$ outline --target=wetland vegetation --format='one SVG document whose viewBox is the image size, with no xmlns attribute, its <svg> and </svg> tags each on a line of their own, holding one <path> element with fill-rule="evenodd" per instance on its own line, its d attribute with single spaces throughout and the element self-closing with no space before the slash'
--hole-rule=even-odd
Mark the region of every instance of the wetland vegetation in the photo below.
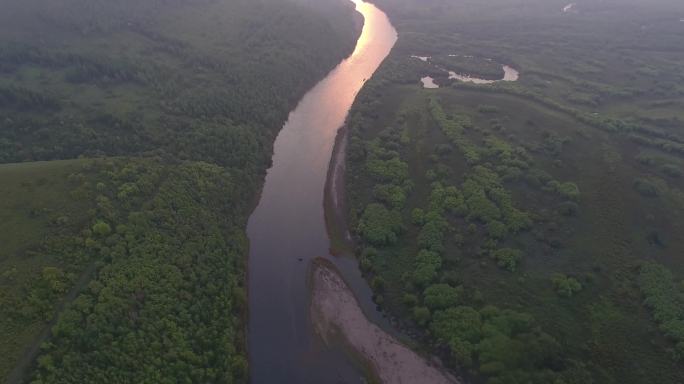
<svg viewBox="0 0 684 384">
<path fill-rule="evenodd" d="M 349 227 L 357 241 L 359 265 L 373 289 L 375 302 L 427 351 L 438 354 L 457 372 L 473 383 L 678 383 L 684 381 L 681 334 L 684 225 L 684 154 L 682 65 L 684 58 L 683 4 L 671 1 L 578 1 L 568 10 L 563 2 L 528 0 L 514 4 L 504 1 L 376 0 L 396 26 L 400 37 L 391 55 L 359 95 L 348 119 L 346 190 Z M 476 85 L 452 79 L 435 65 L 485 78 L 496 76 L 497 67 L 480 64 L 487 59 L 511 65 L 521 73 L 518 81 Z M 440 88 L 422 88 L 428 75 Z"/>
</svg>

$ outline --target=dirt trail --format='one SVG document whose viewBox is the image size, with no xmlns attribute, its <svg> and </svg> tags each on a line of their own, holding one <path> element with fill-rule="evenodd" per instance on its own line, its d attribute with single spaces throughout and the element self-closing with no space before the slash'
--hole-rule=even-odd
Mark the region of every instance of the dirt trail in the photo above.
<svg viewBox="0 0 684 384">
<path fill-rule="evenodd" d="M 22 356 L 17 362 L 13 369 L 6 378 L 5 384 L 18 384 L 24 382 L 27 371 L 30 366 L 35 360 L 39 353 L 41 344 L 46 341 L 51 334 L 51 329 L 56 323 L 59 317 L 68 304 L 72 302 L 85 288 L 92 279 L 96 271 L 97 267 L 97 263 L 91 263 L 81 274 L 77 281 L 66 296 L 61 300 L 54 313 L 54 317 L 49 321 L 40 333 L 39 333 L 31 344 L 27 346 Z"/>
</svg>

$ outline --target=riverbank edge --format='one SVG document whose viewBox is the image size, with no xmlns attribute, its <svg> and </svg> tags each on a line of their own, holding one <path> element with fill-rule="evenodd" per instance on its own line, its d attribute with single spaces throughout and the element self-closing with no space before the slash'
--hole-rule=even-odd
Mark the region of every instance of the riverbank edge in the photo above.
<svg viewBox="0 0 684 384">
<path fill-rule="evenodd" d="M 330 252 L 333 257 L 344 257 L 357 260 L 357 244 L 348 226 L 348 217 L 345 180 L 346 170 L 346 147 L 349 136 L 349 129 L 346 123 L 337 131 L 324 189 L 324 208 L 325 222 L 330 242 Z M 406 335 L 401 331 L 412 328 L 404 325 L 400 319 L 395 317 L 384 308 L 381 308 L 382 313 L 390 318 L 392 323 L 403 336 L 396 340 L 430 363 L 435 365 L 442 371 L 453 376 L 457 381 L 465 383 L 464 372 L 457 370 L 453 371 L 447 368 L 441 360 L 444 356 L 430 354 L 423 340 L 415 339 Z M 382 383 L 377 372 L 365 357 L 350 344 L 338 326 L 333 326 L 338 337 L 327 337 L 317 332 L 322 341 L 327 344 L 333 344 L 340 347 L 356 362 L 361 365 L 368 376 L 369 384 Z M 314 260 L 307 275 L 307 284 L 309 291 L 313 293 L 313 286 L 312 277 L 314 269 L 321 266 L 329 268 L 339 276 L 345 284 L 351 295 L 358 301 L 358 299 L 346 280 L 343 273 L 329 260 L 319 257 Z M 316 330 L 316 320 L 312 310 L 311 320 Z M 364 274 L 364 280 L 370 285 L 369 277 Z M 417 344 L 412 346 L 406 345 L 409 341 Z M 312 306 L 312 297 L 309 297 L 309 306 Z"/>
<path fill-rule="evenodd" d="M 330 242 L 330 254 L 334 257 L 342 257 L 358 260 L 359 245 L 349 227 L 346 179 L 347 146 L 350 133 L 348 122 L 356 101 L 352 105 L 343 125 L 337 130 L 325 182 L 323 203 L 325 224 Z M 468 384 L 466 372 L 460 369 L 448 368 L 441 359 L 445 357 L 441 354 L 431 354 L 429 348 L 424 340 L 407 336 L 403 331 L 413 328 L 405 324 L 401 318 L 397 318 L 383 307 L 378 308 L 386 316 L 403 337 L 397 340 L 427 361 L 433 364 L 460 383 Z M 339 338 L 333 338 L 336 343 L 357 362 L 361 359 L 361 364 L 371 376 L 365 378 L 371 384 L 382 383 L 378 374 L 367 360 L 340 333 Z M 309 292 L 313 292 L 312 276 L 315 268 L 320 267 L 319 263 L 332 269 L 344 282 L 353 297 L 359 302 L 354 292 L 349 286 L 342 272 L 330 260 L 320 257 L 312 260 L 307 277 L 307 284 Z M 328 344 L 328 339 L 317 332 L 318 336 L 324 343 Z M 364 279 L 370 287 L 370 281 L 367 275 L 363 274 Z M 313 309 L 310 316 L 316 330 Z M 311 309 L 313 293 L 309 298 L 309 305 Z M 374 0 L 363 0 L 373 4 L 377 6 Z M 416 343 L 410 347 L 406 342 Z M 391 56 L 390 52 L 383 62 Z M 364 84 L 358 93 L 363 91 Z M 340 329 L 335 330 L 341 333 Z"/>
<path fill-rule="evenodd" d="M 334 256 L 339 256 L 355 258 L 356 248 L 356 243 L 351 234 L 347 217 L 347 208 L 345 184 L 346 166 L 346 149 L 348 138 L 348 127 L 346 121 L 343 126 L 338 129 L 335 140 L 327 174 L 324 190 L 324 216 L 326 227 L 330 241 L 330 253 Z"/>
<path fill-rule="evenodd" d="M 347 257 L 357 260 L 357 244 L 349 228 L 346 194 L 346 149 L 349 137 L 349 128 L 346 120 L 344 125 L 337 130 L 326 179 L 324 191 L 324 211 L 326 227 L 330 241 L 330 252 L 333 257 Z M 313 293 L 309 298 L 310 315 L 313 326 L 322 342 L 329 345 L 333 344 L 339 347 L 356 363 L 361 367 L 369 384 L 383 384 L 379 374 L 370 361 L 348 341 L 340 327 L 334 324 L 325 336 L 320 331 L 313 305 Z M 401 339 L 396 340 L 431 364 L 435 365 L 439 370 L 449 375 L 458 382 L 465 382 L 460 372 L 456 372 L 457 376 L 444 366 L 440 358 L 431 354 L 425 355 L 428 350 L 424 348 L 423 341 L 413 339 L 408 337 L 403 343 Z M 323 267 L 332 270 L 344 283 L 346 288 L 358 303 L 358 299 L 346 280 L 343 274 L 331 260 L 320 257 L 312 261 L 307 274 L 307 286 L 310 293 L 314 291 L 313 276 L 315 269 Z M 422 346 L 417 349 L 406 344 L 407 340 Z M 393 316 L 382 309 L 386 316 Z M 368 278 L 364 275 L 364 280 L 369 284 Z"/>
<path fill-rule="evenodd" d="M 306 279 L 307 290 L 311 293 L 308 298 L 307 308 L 309 309 L 309 317 L 314 330 L 315 334 L 324 345 L 338 347 L 348 356 L 355 365 L 359 367 L 367 384 L 383 384 L 377 371 L 370 362 L 350 343 L 342 330 L 339 326 L 333 325 L 325 335 L 319 329 L 320 321 L 319 316 L 314 310 L 313 299 L 314 285 L 313 276 L 317 268 L 326 268 L 334 272 L 344 283 L 348 291 L 358 303 L 358 299 L 349 286 L 343 274 L 335 265 L 332 261 L 322 257 L 317 257 L 311 261 L 307 268 Z"/>
<path fill-rule="evenodd" d="M 421 353 L 385 331 L 367 318 L 359 304 L 358 298 L 349 285 L 343 274 L 332 261 L 321 257 L 313 259 L 308 268 L 307 279 L 307 285 L 311 294 L 309 298 L 309 306 L 311 322 L 316 333 L 325 344 L 339 346 L 356 363 L 361 367 L 369 384 L 383 384 L 381 372 L 374 364 L 371 358 L 358 349 L 348 338 L 342 328 L 337 324 L 331 323 L 323 324 L 323 315 L 319 313 L 320 309 L 315 307 L 314 299 L 316 287 L 314 281 L 314 275 L 317 269 L 327 269 L 337 277 L 344 285 L 342 294 L 349 295 L 354 301 L 359 310 L 368 323 L 375 327 L 387 337 L 413 354 L 427 366 L 435 370 L 445 379 L 455 384 L 464 384 L 463 379 L 454 375 L 437 359 L 432 356 Z"/>
<path fill-rule="evenodd" d="M 337 130 L 324 186 L 323 207 L 326 229 L 330 242 L 330 253 L 334 256 L 342 256 L 355 258 L 356 245 L 348 228 L 345 188 L 346 152 L 346 148 L 348 137 L 348 126 L 345 118 L 345 123 Z M 365 23 L 364 16 L 360 12 L 355 11 L 356 32 L 360 35 Z"/>
</svg>

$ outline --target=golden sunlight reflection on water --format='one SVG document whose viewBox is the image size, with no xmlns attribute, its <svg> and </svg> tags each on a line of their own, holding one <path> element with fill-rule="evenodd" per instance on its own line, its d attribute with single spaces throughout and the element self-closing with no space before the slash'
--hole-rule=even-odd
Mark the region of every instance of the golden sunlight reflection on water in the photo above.
<svg viewBox="0 0 684 384">
<path fill-rule="evenodd" d="M 309 295 L 307 283 L 309 261 L 314 258 L 328 255 L 329 241 L 324 219 L 323 194 L 328 167 L 337 130 L 341 127 L 359 90 L 389 53 L 397 38 L 397 34 L 384 13 L 371 4 L 358 0 L 352 0 L 364 18 L 364 26 L 354 51 L 320 82 L 306 94 L 289 116 L 274 145 L 273 165 L 268 171 L 259 203 L 249 220 L 247 233 L 250 241 L 250 251 L 248 272 L 249 296 L 249 322 L 248 343 L 252 383 L 324 383 L 343 378 L 345 382 L 359 382 L 360 373 L 345 357 L 342 351 L 317 348 L 308 314 Z M 359 273 L 357 284 L 366 285 Z M 368 294 L 368 306 L 373 305 Z"/>
</svg>

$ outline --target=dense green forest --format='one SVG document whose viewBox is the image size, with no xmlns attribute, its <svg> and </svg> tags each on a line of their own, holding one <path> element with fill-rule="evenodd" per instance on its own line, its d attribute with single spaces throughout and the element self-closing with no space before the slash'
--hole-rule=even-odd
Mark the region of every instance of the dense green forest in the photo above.
<svg viewBox="0 0 684 384">
<path fill-rule="evenodd" d="M 269 0 L 57 0 L 0 0 L 0 164 L 0 292 L 0 379 L 12 383 L 247 382 L 248 370 L 244 341 L 246 295 L 245 290 L 246 222 L 270 159 L 274 137 L 301 95 L 353 50 L 361 23 L 351 4 L 343 1 Z"/>
<path fill-rule="evenodd" d="M 358 96 L 348 120 L 349 136 L 346 183 L 349 226 L 355 236 L 359 263 L 374 291 L 374 299 L 426 351 L 440 355 L 447 365 L 471 382 L 508 384 L 679 383 L 684 381 L 684 157 L 684 4 L 673 1 L 580 1 L 564 12 L 567 1 L 529 0 L 517 1 L 375 0 L 399 30 L 399 40 L 392 53 Z M 477 85 L 450 79 L 445 69 L 495 79 L 503 76 L 493 63 L 511 65 L 520 72 L 519 81 Z M 423 89 L 420 78 L 432 75 L 440 88 Z M 411 56 L 432 57 L 427 62 Z"/>
</svg>

